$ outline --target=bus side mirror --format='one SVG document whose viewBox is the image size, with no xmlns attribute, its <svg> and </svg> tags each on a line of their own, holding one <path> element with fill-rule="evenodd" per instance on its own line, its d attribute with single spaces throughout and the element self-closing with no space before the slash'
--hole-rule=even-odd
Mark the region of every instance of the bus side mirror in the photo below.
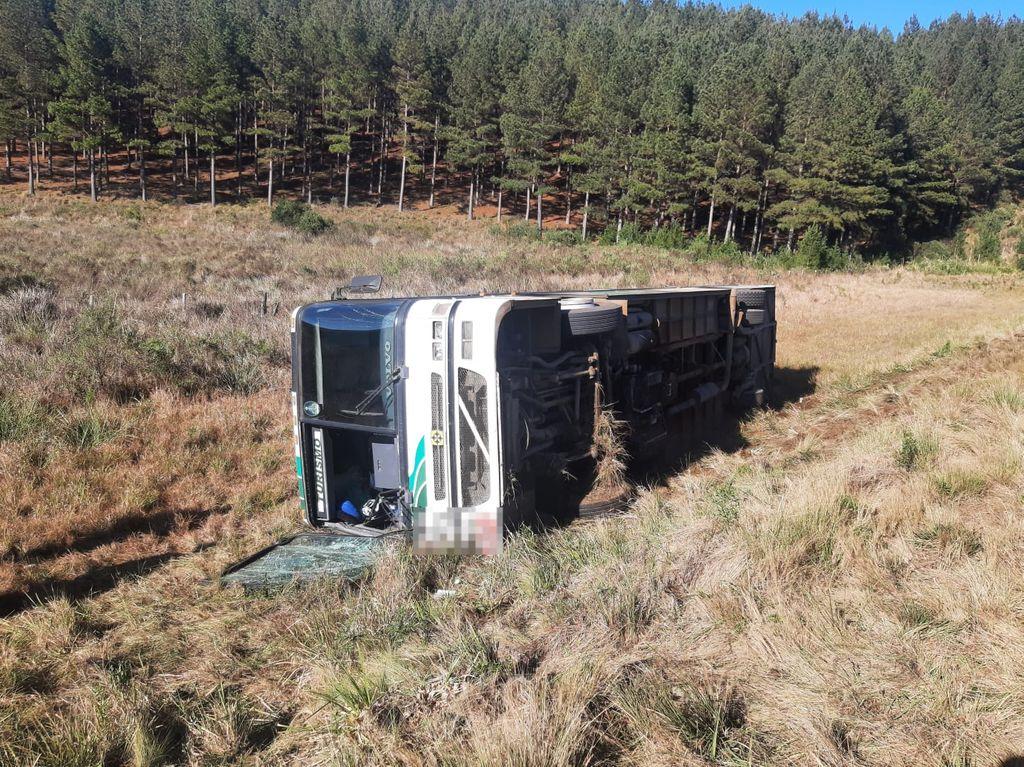
<svg viewBox="0 0 1024 767">
<path fill-rule="evenodd" d="M 382 285 L 382 276 L 378 275 L 360 275 L 352 278 L 349 284 L 346 288 L 336 288 L 332 294 L 332 300 L 337 300 L 343 298 L 346 293 L 352 293 L 356 294 L 367 293 L 378 293 Z"/>
<path fill-rule="evenodd" d="M 378 275 L 360 275 L 352 278 L 348 288 L 348 292 L 355 293 L 372 293 L 379 292 L 382 285 L 382 276 Z"/>
</svg>

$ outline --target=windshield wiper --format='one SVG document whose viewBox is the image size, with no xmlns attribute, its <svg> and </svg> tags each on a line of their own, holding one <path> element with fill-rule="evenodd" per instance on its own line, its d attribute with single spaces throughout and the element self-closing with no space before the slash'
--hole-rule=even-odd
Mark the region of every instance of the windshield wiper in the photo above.
<svg viewBox="0 0 1024 767">
<path fill-rule="evenodd" d="M 354 410 L 345 412 L 351 415 L 357 416 L 366 414 L 366 409 L 384 390 L 398 381 L 401 376 L 401 371 L 396 369 L 378 386 L 373 390 L 361 401 L 356 406 Z"/>
</svg>

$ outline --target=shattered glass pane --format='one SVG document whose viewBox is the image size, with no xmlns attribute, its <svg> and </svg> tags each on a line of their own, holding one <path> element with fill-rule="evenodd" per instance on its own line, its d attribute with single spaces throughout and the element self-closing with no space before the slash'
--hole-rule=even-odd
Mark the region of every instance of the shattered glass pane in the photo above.
<svg viewBox="0 0 1024 767">
<path fill-rule="evenodd" d="M 223 585 L 238 584 L 249 590 L 281 586 L 294 580 L 307 581 L 323 578 L 356 580 L 376 561 L 389 543 L 388 539 L 340 535 L 305 533 L 286 539 L 242 562 L 228 568 L 220 578 Z"/>
</svg>

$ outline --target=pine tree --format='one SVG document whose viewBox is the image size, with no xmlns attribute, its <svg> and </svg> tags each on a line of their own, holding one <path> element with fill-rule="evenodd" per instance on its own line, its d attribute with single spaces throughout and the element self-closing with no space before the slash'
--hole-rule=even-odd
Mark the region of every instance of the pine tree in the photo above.
<svg viewBox="0 0 1024 767">
<path fill-rule="evenodd" d="M 420 148 L 433 128 L 433 121 L 426 119 L 432 107 L 433 90 L 429 57 L 426 42 L 426 8 L 422 12 L 418 4 L 413 6 L 407 19 L 400 30 L 395 47 L 393 75 L 399 112 L 398 121 L 401 126 L 401 165 L 398 207 L 400 211 L 404 209 L 407 173 L 418 173 L 423 169 Z"/>
<path fill-rule="evenodd" d="M 446 159 L 458 169 L 469 171 L 470 179 L 468 186 L 467 216 L 471 221 L 474 216 L 474 202 L 482 172 L 496 152 L 499 140 L 500 88 L 497 51 L 499 35 L 496 25 L 485 19 L 482 23 L 470 25 L 464 33 L 457 54 L 451 65 L 452 80 L 449 92 L 449 119 L 441 134 L 447 142 Z M 502 204 L 499 190 L 498 213 L 500 218 Z"/>
<path fill-rule="evenodd" d="M 311 7 L 310 21 L 306 28 L 305 44 L 315 46 L 323 58 L 318 68 L 323 84 L 321 117 L 327 151 L 339 161 L 344 158 L 344 180 L 343 205 L 347 208 L 350 203 L 350 180 L 355 136 L 364 122 L 375 114 L 368 106 L 372 98 L 373 85 L 371 77 L 366 27 L 351 5 L 343 6 L 330 0 L 319 0 Z M 333 190 L 336 163 L 332 163 L 330 175 Z"/>
<path fill-rule="evenodd" d="M 816 225 L 830 236 L 836 235 L 844 246 L 848 238 L 866 238 L 873 222 L 895 214 L 894 201 L 887 184 L 898 172 L 895 160 L 899 143 L 885 127 L 882 111 L 873 99 L 863 74 L 850 59 L 830 60 L 823 54 L 803 68 L 791 85 L 780 166 L 772 175 L 788 194 L 769 211 L 789 233 L 788 245 L 792 247 L 794 232 Z"/>
<path fill-rule="evenodd" d="M 761 175 L 771 156 L 770 134 L 776 119 L 777 105 L 774 88 L 763 66 L 763 52 L 752 43 L 727 50 L 698 88 L 694 114 L 698 130 L 693 152 L 699 164 L 700 183 L 710 200 L 707 235 L 711 237 L 717 211 L 728 211 L 722 239 L 727 242 L 735 237 L 738 213 L 749 212 L 757 206 L 761 187 Z"/>
<path fill-rule="evenodd" d="M 504 151 L 507 157 L 507 171 L 509 180 L 534 191 L 536 198 L 536 220 L 539 231 L 543 225 L 543 196 L 553 190 L 546 182 L 550 166 L 555 157 L 547 145 L 557 136 L 561 127 L 567 86 L 559 37 L 549 30 L 545 30 L 541 34 L 525 63 L 509 80 L 501 99 L 502 113 L 500 121 Z"/>
<path fill-rule="evenodd" d="M 999 159 L 997 167 L 1008 185 L 1019 193 L 1024 191 L 1024 40 L 1019 48 L 1011 54 L 998 80 L 994 95 L 995 117 L 994 126 Z"/>
<path fill-rule="evenodd" d="M 303 61 L 299 53 L 295 22 L 295 9 L 283 0 L 276 0 L 258 20 L 253 45 L 253 59 L 260 72 L 255 87 L 256 98 L 261 104 L 259 126 L 252 131 L 260 139 L 261 147 L 258 158 L 267 164 L 267 203 L 272 206 L 275 190 L 275 167 L 279 168 L 278 184 L 284 183 L 286 162 L 294 157 L 296 136 L 302 128 L 301 111 L 304 105 Z"/>
<path fill-rule="evenodd" d="M 901 196 L 904 208 L 904 228 L 908 233 L 926 235 L 934 232 L 951 234 L 954 218 L 968 206 L 969 191 L 956 185 L 956 157 L 953 149 L 951 120 L 947 106 L 929 89 L 916 86 L 902 103 L 902 112 L 905 116 L 908 154 L 906 186 Z"/>
<path fill-rule="evenodd" d="M 98 197 L 97 168 L 97 152 L 121 138 L 115 123 L 112 101 L 116 80 L 112 72 L 112 43 L 108 30 L 104 29 L 94 8 L 88 5 L 79 9 L 63 30 L 63 65 L 61 73 L 62 86 L 59 98 L 51 105 L 54 121 L 54 133 L 62 139 L 68 141 L 76 151 L 83 151 L 88 161 L 91 200 L 96 201 Z"/>
<path fill-rule="evenodd" d="M 36 160 L 39 142 L 52 134 L 47 124 L 48 110 L 47 105 L 53 94 L 53 87 L 58 75 L 53 66 L 57 60 L 57 36 L 49 12 L 52 6 L 45 0 L 5 0 L 0 28 L 0 85 L 3 89 L 0 99 L 0 134 L 5 140 L 5 175 L 11 177 L 15 145 L 18 139 L 23 139 L 26 147 L 26 164 L 29 194 L 34 194 L 39 173 Z"/>
<path fill-rule="evenodd" d="M 197 140 L 196 149 L 206 153 L 209 164 L 209 198 L 211 206 L 217 202 L 216 172 L 216 159 L 218 151 L 225 145 L 231 145 L 237 140 L 234 118 L 235 107 L 239 100 L 231 24 L 222 4 L 216 0 L 192 0 L 190 15 L 194 27 L 185 53 L 186 63 L 185 71 L 192 107 L 190 111 L 193 133 Z"/>
<path fill-rule="evenodd" d="M 539 227 L 555 192 L 568 225 L 576 215 L 587 235 L 596 227 L 678 225 L 742 243 L 752 252 L 789 243 L 816 225 L 829 247 L 877 252 L 906 246 L 910 239 L 947 235 L 965 214 L 1024 191 L 1024 38 L 1018 21 L 956 14 L 925 29 L 912 18 L 899 37 L 815 13 L 792 22 L 748 7 L 733 10 L 702 4 L 506 0 L 491 5 L 451 0 L 5 0 L 0 28 L 0 140 L 4 140 L 4 178 L 24 174 L 33 193 L 42 174 L 54 174 L 53 152 L 69 153 L 76 188 L 81 152 L 89 164 L 93 198 L 118 155 L 146 198 L 148 174 L 170 172 L 176 197 L 183 178 L 192 182 L 198 198 L 201 167 L 209 166 L 210 202 L 216 202 L 218 163 L 232 149 L 242 197 L 244 161 L 269 202 L 282 186 L 314 200 L 314 182 L 344 173 L 344 204 L 348 206 L 353 176 L 381 204 L 392 179 L 399 208 L 407 204 L 414 174 L 435 195 L 438 173 L 465 192 L 471 218 L 487 186 L 503 215 L 510 190 L 527 218 L 535 215 Z"/>
</svg>

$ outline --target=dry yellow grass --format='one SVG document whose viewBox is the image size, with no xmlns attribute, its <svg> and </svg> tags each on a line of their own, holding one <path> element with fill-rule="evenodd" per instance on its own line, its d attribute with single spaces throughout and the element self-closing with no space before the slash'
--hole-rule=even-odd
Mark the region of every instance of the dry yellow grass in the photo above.
<svg viewBox="0 0 1024 767">
<path fill-rule="evenodd" d="M 646 249 L 572 248 L 512 240 L 436 215 L 327 211 L 339 224 L 328 237 L 309 241 L 268 224 L 263 209 L 80 204 L 0 198 L 0 277 L 47 281 L 53 307 L 0 316 L 0 396 L 16 408 L 0 446 L 0 585 L 16 612 L 0 620 L 0 765 L 395 764 L 866 764 L 989 765 L 1024 750 L 1024 579 L 1024 523 L 1018 515 L 1024 487 L 1024 338 L 1011 336 L 1020 289 L 1011 278 L 929 276 L 897 269 L 824 276 L 688 262 Z M 664 485 L 645 491 L 623 519 L 575 525 L 543 536 L 517 534 L 494 560 L 416 559 L 397 549 L 357 588 L 327 582 L 270 596 L 244 596 L 209 583 L 222 566 L 286 530 L 295 521 L 284 364 L 287 308 L 328 292 L 352 272 L 384 270 L 392 292 L 753 281 L 779 283 L 780 365 L 791 394 L 818 388 L 801 403 L 757 415 L 742 427 L 743 449 L 709 454 Z M 96 314 L 111 299 L 122 332 L 113 346 L 94 346 Z M 62 436 L 41 439 L 10 427 L 27 423 Z M 248 335 L 241 346 L 224 335 L 240 326 Z M 270 316 L 258 310 L 263 290 L 270 294 Z M 62 355 L 67 344 L 90 354 Z M 17 596 L 33 590 L 34 607 Z"/>
</svg>

